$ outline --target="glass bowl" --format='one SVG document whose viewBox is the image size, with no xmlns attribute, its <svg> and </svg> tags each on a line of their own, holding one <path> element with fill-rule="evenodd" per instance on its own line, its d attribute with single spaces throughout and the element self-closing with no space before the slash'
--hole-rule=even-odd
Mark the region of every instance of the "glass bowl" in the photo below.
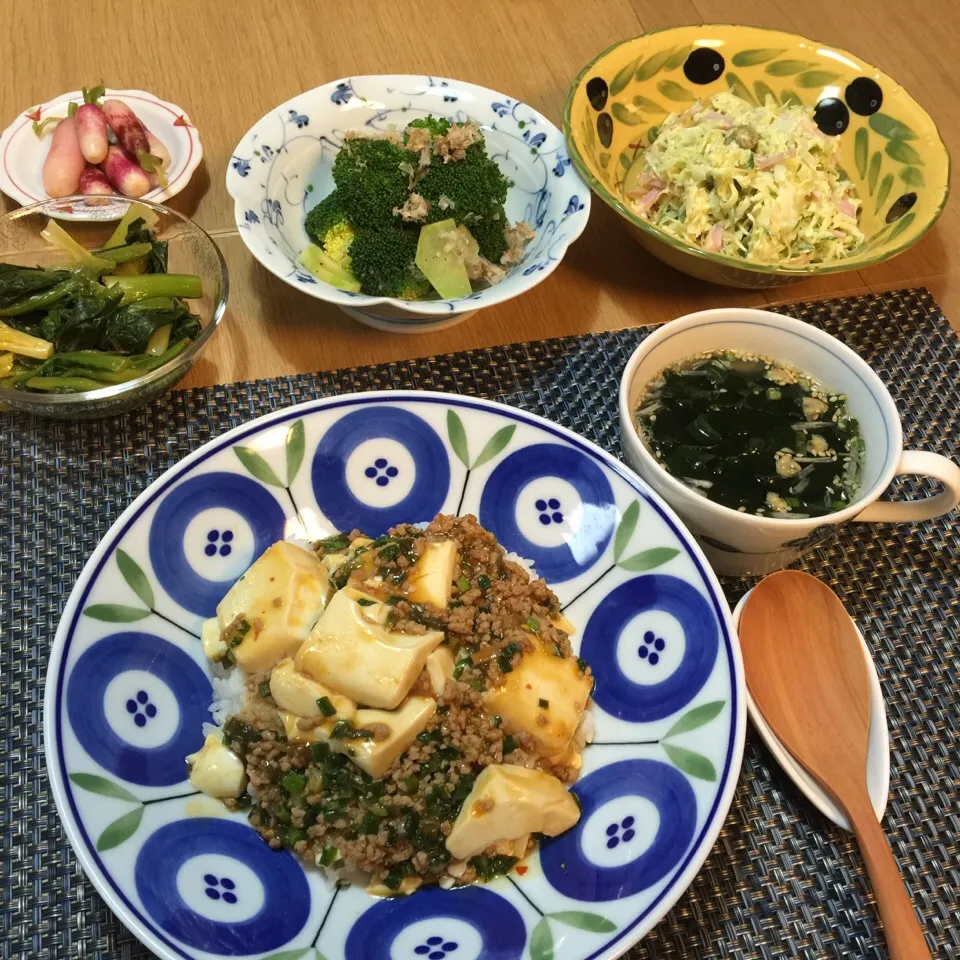
<svg viewBox="0 0 960 960">
<path fill-rule="evenodd" d="M 227 266 L 217 245 L 205 231 L 187 217 L 167 207 L 144 200 L 138 201 L 158 214 L 157 236 L 168 242 L 169 272 L 200 275 L 203 297 L 188 301 L 189 308 L 199 317 L 202 329 L 196 340 L 166 364 L 133 380 L 85 392 L 46 394 L 0 387 L 0 409 L 66 419 L 95 418 L 117 414 L 145 404 L 168 390 L 186 374 L 210 340 L 224 313 L 229 287 Z M 67 232 L 83 246 L 91 250 L 104 245 L 131 201 L 124 197 L 75 196 L 56 200 L 49 200 L 17 209 L 0 217 L 0 262 L 34 266 L 47 266 L 64 261 L 64 253 L 50 246 L 40 235 L 48 220 L 70 207 L 72 213 L 89 210 L 91 219 L 66 225 Z"/>
</svg>

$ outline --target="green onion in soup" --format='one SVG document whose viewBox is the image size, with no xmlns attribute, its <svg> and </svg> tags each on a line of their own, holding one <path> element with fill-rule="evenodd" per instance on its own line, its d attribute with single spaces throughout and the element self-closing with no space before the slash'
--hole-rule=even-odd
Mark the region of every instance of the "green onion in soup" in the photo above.
<svg viewBox="0 0 960 960">
<path fill-rule="evenodd" d="M 862 447 L 858 421 L 850 415 L 844 394 L 832 394 L 815 380 L 792 367 L 767 358 L 716 351 L 686 360 L 664 370 L 650 386 L 636 411 L 637 429 L 662 467 L 699 494 L 726 507 L 763 516 L 800 519 L 825 515 L 845 508 L 856 499 L 860 478 Z"/>
</svg>

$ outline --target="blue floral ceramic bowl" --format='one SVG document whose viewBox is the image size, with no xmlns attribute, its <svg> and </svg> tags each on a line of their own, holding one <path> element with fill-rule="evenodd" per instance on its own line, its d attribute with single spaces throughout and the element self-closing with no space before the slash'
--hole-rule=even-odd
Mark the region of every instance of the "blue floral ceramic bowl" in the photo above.
<svg viewBox="0 0 960 960">
<path fill-rule="evenodd" d="M 85 871 L 123 922 L 161 958 L 193 960 L 245 956 L 274 960 L 521 960 L 582 960 L 617 956 L 650 930 L 685 890 L 711 850 L 731 801 L 740 767 L 745 725 L 744 684 L 739 649 L 722 592 L 699 549 L 666 505 L 619 462 L 574 434 L 528 413 L 477 399 L 426 393 L 389 392 L 351 395 L 305 403 L 246 424 L 206 444 L 152 484 L 117 521 L 89 561 L 66 607 L 50 659 L 45 699 L 45 740 L 50 781 L 67 833 Z M 574 790 L 583 809 L 579 823 L 493 883 L 454 890 L 424 889 L 407 898 L 377 900 L 355 886 L 335 886 L 285 852 L 273 852 L 244 820 L 190 788 L 183 757 L 200 748 L 212 696 L 209 664 L 200 650 L 199 627 L 234 581 L 267 545 L 286 536 L 314 538 L 357 526 L 375 536 L 397 522 L 426 520 L 440 512 L 474 512 L 506 548 L 534 561 L 578 631 L 572 640 L 596 674 L 594 739 Z"/>
<path fill-rule="evenodd" d="M 309 295 L 334 304 L 354 318 L 375 327 L 412 332 L 454 325 L 479 309 L 511 299 L 537 285 L 557 267 L 566 250 L 585 228 L 590 210 L 590 191 L 572 166 L 563 135 L 547 118 L 520 101 L 472 84 L 426 76 L 382 75 L 338 80 L 296 96 L 259 120 L 238 143 L 227 170 L 226 187 L 235 202 L 235 218 L 241 236 L 253 256 L 272 273 Z M 501 283 L 457 300 L 409 301 L 350 293 L 321 282 L 298 266 L 296 257 L 309 241 L 302 224 L 307 211 L 333 189 L 332 165 L 345 131 L 357 129 L 382 130 L 430 114 L 460 121 L 472 119 L 482 127 L 489 152 L 513 184 L 505 208 L 510 221 L 526 220 L 536 231 L 523 259 Z"/>
</svg>

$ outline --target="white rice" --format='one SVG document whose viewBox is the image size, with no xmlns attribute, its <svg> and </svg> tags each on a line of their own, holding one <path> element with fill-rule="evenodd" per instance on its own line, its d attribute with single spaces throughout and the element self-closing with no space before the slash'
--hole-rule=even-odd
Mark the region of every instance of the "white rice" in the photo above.
<svg viewBox="0 0 960 960">
<path fill-rule="evenodd" d="M 225 668 L 215 661 L 212 665 L 212 683 L 214 698 L 209 708 L 216 728 L 209 724 L 204 724 L 204 736 L 209 732 L 215 732 L 226 720 L 228 716 L 238 713 L 242 710 L 246 699 L 246 680 L 244 672 L 238 668 Z"/>
<path fill-rule="evenodd" d="M 513 552 L 506 553 L 506 559 L 515 563 L 525 570 L 533 581 L 539 578 L 533 562 Z"/>
</svg>

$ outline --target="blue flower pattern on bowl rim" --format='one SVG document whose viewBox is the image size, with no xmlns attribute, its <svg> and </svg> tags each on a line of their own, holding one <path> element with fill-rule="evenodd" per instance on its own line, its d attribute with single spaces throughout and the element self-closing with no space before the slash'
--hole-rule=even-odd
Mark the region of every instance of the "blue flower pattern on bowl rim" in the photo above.
<svg viewBox="0 0 960 960">
<path fill-rule="evenodd" d="M 296 264 L 300 250 L 292 244 L 289 230 L 321 196 L 300 183 L 299 175 L 274 174 L 277 162 L 294 151 L 319 148 L 320 165 L 328 167 L 339 149 L 345 126 L 339 115 L 328 116 L 321 104 L 328 103 L 337 111 L 350 107 L 350 128 L 360 124 L 355 112 L 359 103 L 391 101 L 388 106 L 373 111 L 362 123 L 373 131 L 404 125 L 414 116 L 431 113 L 459 121 L 473 119 L 492 134 L 487 148 L 509 177 L 515 166 L 523 171 L 510 190 L 508 213 L 533 225 L 535 234 L 522 259 L 502 283 L 457 300 L 428 300 L 405 305 L 419 316 L 459 312 L 465 300 L 474 302 L 470 309 L 503 300 L 505 293 L 529 286 L 529 277 L 553 271 L 569 244 L 583 231 L 589 211 L 589 190 L 572 167 L 562 133 L 554 127 L 537 129 L 550 122 L 520 101 L 504 98 L 483 102 L 484 88 L 431 76 L 393 77 L 398 83 L 378 91 L 374 88 L 381 78 L 359 77 L 337 81 L 296 97 L 256 124 L 237 148 L 231 167 L 242 180 L 234 182 L 228 171 L 228 189 L 237 202 L 237 224 L 250 250 L 273 272 L 326 300 L 360 310 L 380 304 L 395 304 L 403 310 L 403 302 L 338 290 L 315 282 Z M 247 179 L 252 158 L 268 163 L 264 180 L 255 184 Z M 551 183 L 559 176 L 572 179 L 576 194 L 559 195 Z M 260 210 L 257 222 L 244 215 L 247 209 Z M 517 202 L 523 197 L 522 215 Z M 506 140 L 506 150 L 496 145 Z"/>
<path fill-rule="evenodd" d="M 660 759 L 649 759 L 642 748 L 624 748 L 633 759 L 618 759 L 624 755 L 620 750 L 581 780 L 576 787 L 586 814 L 574 831 L 545 843 L 540 851 L 544 877 L 551 886 L 571 901 L 588 907 L 591 903 L 605 905 L 605 909 L 626 897 L 642 894 L 648 886 L 670 875 L 679 876 L 693 857 L 708 853 L 709 842 L 705 843 L 710 831 L 716 834 L 735 779 L 734 764 L 739 753 L 744 724 L 736 690 L 741 682 L 734 644 L 721 615 L 720 594 L 693 550 L 691 542 L 639 481 L 614 462 L 575 436 L 523 413 L 479 400 L 424 394 L 369 395 L 312 402 L 239 429 L 233 435 L 211 442 L 209 451 L 158 481 L 107 536 L 115 546 L 130 544 L 126 533 L 151 504 L 178 504 L 174 517 L 155 509 L 149 519 L 151 533 L 159 524 L 167 531 L 177 528 L 163 539 L 182 543 L 188 521 L 179 515 L 188 510 L 191 518 L 201 515 L 207 504 L 192 505 L 197 493 L 205 488 L 220 491 L 215 495 L 207 494 L 211 506 L 227 507 L 240 517 L 241 524 L 251 522 L 251 509 L 257 515 L 256 522 L 267 526 L 261 533 L 253 535 L 259 550 L 270 538 L 278 539 L 297 505 L 289 504 L 266 482 L 254 482 L 238 459 L 227 473 L 222 459 L 206 463 L 218 450 L 246 442 L 246 438 L 314 416 L 323 427 L 307 434 L 312 438 L 302 455 L 304 480 L 295 487 L 301 501 L 308 489 L 331 528 L 353 525 L 332 522 L 320 499 L 336 484 L 318 484 L 318 477 L 328 476 L 332 465 L 336 469 L 350 455 L 349 449 L 378 435 L 400 444 L 415 464 L 427 463 L 434 489 L 429 504 L 424 500 L 423 510 L 453 509 L 451 502 L 469 493 L 465 506 L 483 515 L 481 504 L 488 489 L 523 486 L 524 479 L 514 476 L 517 467 L 503 468 L 518 453 L 534 451 L 514 463 L 553 460 L 553 470 L 534 471 L 531 475 L 541 485 L 537 496 L 519 500 L 531 512 L 531 522 L 546 531 L 569 523 L 583 505 L 570 501 L 571 493 L 550 493 L 550 477 L 555 476 L 573 487 L 585 501 L 618 502 L 621 513 L 626 507 L 619 499 L 626 492 L 647 511 L 663 520 L 694 573 L 686 576 L 691 583 L 672 574 L 647 574 L 622 580 L 620 587 L 603 588 L 604 594 L 589 601 L 590 594 L 613 568 L 608 566 L 613 528 L 604 522 L 590 536 L 596 548 L 593 558 L 578 547 L 576 557 L 585 574 L 598 578 L 587 593 L 588 601 L 597 609 L 589 616 L 584 643 L 599 629 L 610 627 L 600 622 L 590 630 L 599 609 L 601 620 L 622 617 L 622 601 L 606 612 L 605 601 L 626 584 L 635 598 L 634 612 L 667 606 L 673 616 L 677 611 L 670 604 L 700 607 L 700 618 L 711 612 L 713 632 L 711 640 L 698 639 L 697 631 L 711 633 L 698 621 L 684 626 L 684 643 L 687 649 L 700 649 L 698 663 L 710 654 L 702 653 L 713 642 L 714 658 L 729 677 L 731 706 L 722 773 L 713 791 L 694 799 L 688 775 Z M 211 693 L 206 673 L 198 664 L 204 662 L 184 626 L 183 648 L 149 632 L 149 620 L 144 631 L 117 630 L 107 626 L 93 642 L 88 635 L 78 658 L 55 652 L 50 668 L 50 694 L 61 703 L 65 688 L 71 725 L 85 752 L 105 770 L 125 783 L 174 793 L 170 804 L 150 808 L 153 811 L 172 808 L 184 788 L 183 755 L 200 748 L 200 728 Z M 69 806 L 64 815 L 70 817 L 83 844 L 83 853 L 106 877 L 108 886 L 104 891 L 115 908 L 136 925 L 136 920 L 169 956 L 192 958 L 167 934 L 188 945 L 228 956 L 251 951 L 249 941 L 242 950 L 225 932 L 229 913 L 212 915 L 209 911 L 233 911 L 240 918 L 251 902 L 248 884 L 220 860 L 198 876 L 195 891 L 191 889 L 185 908 L 200 926 L 190 920 L 186 928 L 171 907 L 183 891 L 173 890 L 168 877 L 163 895 L 139 897 L 145 904 L 151 901 L 145 916 L 134 908 L 89 840 L 76 800 L 74 785 L 69 784 L 60 742 L 51 755 L 51 771 L 55 771 Z M 371 901 L 360 923 L 349 921 L 343 946 L 347 957 L 365 957 L 359 930 L 380 916 L 396 926 L 396 936 L 406 936 L 403 930 L 411 928 L 410 956 L 429 958 L 435 952 L 455 960 L 464 947 L 461 934 L 444 930 L 442 920 L 420 928 L 420 919 L 448 916 L 451 904 L 461 903 L 469 916 L 463 920 L 479 928 L 477 935 L 486 943 L 490 936 L 502 938 L 491 943 L 501 943 L 491 955 L 520 955 L 532 933 L 521 917 L 526 915 L 524 903 L 510 883 L 517 884 L 521 878 L 498 881 L 490 887 L 473 887 L 458 891 L 422 890 L 412 897 L 394 901 Z M 641 852 L 628 866 L 592 862 L 580 839 L 592 809 L 611 800 L 628 803 L 630 795 L 642 797 L 657 806 L 662 822 L 649 851 Z M 85 704 L 95 684 L 104 689 L 127 670 L 146 671 L 171 690 L 182 712 L 177 734 L 159 753 L 170 758 L 158 767 L 147 750 L 137 754 L 135 735 L 149 732 L 153 723 L 169 722 L 166 709 L 158 710 L 150 686 L 139 679 L 125 687 L 115 715 L 95 717 L 92 732 L 85 732 L 81 698 Z M 389 491 L 393 483 L 409 483 L 406 468 L 392 453 L 372 453 L 368 463 L 364 457 L 358 475 L 372 490 Z M 633 851 L 640 828 L 636 813 L 623 809 L 616 817 L 606 817 L 600 829 L 600 844 L 610 855 Z M 288 913 L 294 917 L 279 923 L 260 924 L 270 928 L 270 944 L 256 947 L 260 950 L 288 949 L 307 938 L 307 943 L 319 932 L 309 926 L 299 927 L 301 893 L 290 893 Z M 145 817 L 135 839 L 127 839 L 128 849 L 138 849 L 143 863 L 150 862 L 153 873 L 159 836 L 174 828 L 190 831 L 198 821 L 189 817 L 164 825 Z M 65 636 L 65 652 L 77 630 L 77 621 L 92 587 L 101 575 L 105 564 L 114 563 L 112 550 L 85 572 L 76 591 L 80 594 L 79 606 L 72 612 L 69 606 L 61 631 Z M 613 939 L 603 936 L 606 950 L 642 923 L 663 896 L 621 915 L 615 924 L 595 913 L 591 922 L 611 932 Z M 458 410 L 477 419 L 476 430 L 469 429 L 469 448 L 475 453 L 469 460 L 468 451 L 454 453 L 452 437 L 444 436 L 442 412 Z M 217 546 L 214 560 L 221 561 L 220 548 L 236 544 L 237 522 L 222 519 L 196 528 L 199 544 Z M 489 419 L 494 414 L 502 433 L 505 424 L 521 425 L 527 435 L 522 440 L 507 440 L 480 470 L 476 454 L 496 430 Z M 245 824 L 218 820 L 225 830 L 238 830 L 249 838 L 266 857 L 282 857 L 301 878 L 306 875 L 288 854 L 273 854 Z M 594 666 L 598 676 L 598 708 L 602 711 L 603 686 L 623 681 L 605 675 L 614 673 L 611 665 L 616 658 L 607 651 Z M 158 576 L 151 551 L 138 553 L 144 565 L 144 576 L 170 592 L 173 600 L 183 591 Z M 311 881 L 307 898 L 327 897 L 327 907 L 322 899 L 317 910 L 336 916 L 337 891 Z M 594 935 L 578 944 L 576 956 L 585 955 L 601 946 Z M 583 476 L 590 477 L 592 468 L 600 473 L 602 482 L 595 479 L 587 494 L 582 494 Z M 114 746 L 112 755 L 101 746 L 106 738 L 121 735 L 122 746 Z M 690 709 L 698 696 L 693 686 L 677 709 Z M 200 592 L 209 591 L 206 605 L 215 599 L 210 586 L 195 571 L 189 575 L 201 580 Z M 564 924 L 564 912 L 549 914 L 541 922 Z M 341 947 L 321 944 L 327 957 L 340 957 Z M 123 730 L 112 730 L 121 721 L 126 722 L 132 743 L 123 740 Z M 126 801 L 145 802 L 117 785 Z M 163 606 L 163 598 L 157 597 L 143 616 L 154 615 L 153 605 Z M 557 587 L 562 600 L 581 603 L 564 593 L 563 581 Z M 486 919 L 501 917 L 503 921 L 492 931 Z M 572 860 L 580 866 L 572 872 L 559 866 Z M 137 886 L 145 883 L 145 870 L 137 868 Z M 254 484 L 261 492 L 251 498 L 246 483 Z M 266 519 L 258 514 L 275 511 L 281 519 Z M 643 632 L 632 640 L 634 658 Z M 361 489 L 355 484 L 350 496 L 361 497 Z M 145 721 L 142 727 L 132 718 L 141 715 Z M 497 515 L 500 519 L 508 512 L 502 505 Z M 652 650 L 661 637 L 655 630 Z M 230 585 L 223 582 L 218 588 L 222 593 Z M 612 723 L 642 722 L 629 719 Z M 88 790 L 79 779 L 74 784 Z M 172 877 L 180 867 L 167 871 Z M 289 879 L 296 889 L 300 881 Z M 388 483 L 378 485 L 377 480 L 386 479 Z M 613 550 L 623 552 L 622 543 Z M 137 580 L 126 580 L 132 588 Z M 127 701 L 135 705 L 131 713 Z"/>
</svg>

